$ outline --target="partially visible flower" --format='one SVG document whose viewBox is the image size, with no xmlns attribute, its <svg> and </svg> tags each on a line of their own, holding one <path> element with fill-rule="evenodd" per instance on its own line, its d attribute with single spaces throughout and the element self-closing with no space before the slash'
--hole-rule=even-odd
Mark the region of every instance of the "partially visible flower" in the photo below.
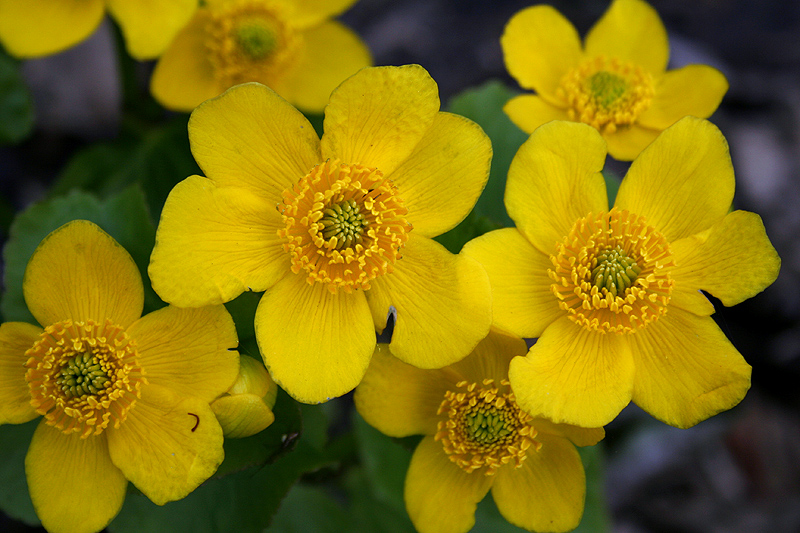
<svg viewBox="0 0 800 533">
<path fill-rule="evenodd" d="M 431 238 L 454 227 L 469 213 L 486 183 L 492 146 L 480 127 L 463 117 L 439 111 L 438 87 L 421 66 L 365 68 L 347 80 L 330 97 L 321 141 L 306 118 L 269 88 L 253 83 L 237 86 L 198 107 L 190 117 L 189 134 L 193 155 L 208 177 L 191 176 L 172 189 L 163 209 L 149 269 L 153 287 L 164 300 L 185 308 L 227 302 L 246 290 L 265 291 L 255 314 L 255 331 L 260 352 L 273 379 L 296 399 L 309 403 L 322 402 L 350 391 L 362 380 L 376 343 L 375 331 L 385 329 L 390 313 L 395 315 L 391 349 L 406 362 L 425 368 L 441 367 L 466 356 L 487 333 L 491 322 L 490 288 L 485 274 L 475 260 L 450 253 Z"/>
<path fill-rule="evenodd" d="M 360 38 L 344 25 L 330 19 L 350 7 L 357 0 L 340 0 L 324 2 L 306 2 L 298 0 L 207 0 L 197 11 L 194 17 L 178 35 L 157 63 L 151 81 L 151 92 L 162 105 L 173 110 L 190 111 L 204 101 L 220 94 L 233 85 L 255 81 L 269 86 L 292 104 L 308 112 L 321 113 L 333 89 L 349 76 L 372 63 L 369 51 Z"/>
<path fill-rule="evenodd" d="M 744 211 L 730 211 L 734 192 L 734 175 L 726 141 L 718 129 L 706 121 L 688 116 L 667 129 L 633 162 L 618 191 L 614 207 L 609 210 L 605 184 L 601 173 L 606 157 L 606 144 L 595 129 L 583 124 L 555 121 L 539 127 L 519 150 L 510 166 L 504 202 L 517 227 L 492 231 L 467 243 L 463 252 L 484 264 L 492 284 L 495 322 L 499 326 L 523 337 L 540 337 L 527 356 L 512 360 L 509 376 L 519 403 L 525 410 L 556 421 L 591 427 L 607 424 L 631 401 L 665 423 L 685 429 L 740 402 L 749 388 L 751 368 L 711 318 L 715 308 L 701 291 L 707 291 L 729 307 L 760 293 L 776 279 L 781 264 L 758 215 Z"/>
<path fill-rule="evenodd" d="M 500 513 L 511 523 L 532 531 L 560 532 L 575 529 L 582 517 L 585 494 L 585 477 L 583 467 L 575 446 L 593 445 L 605 436 L 602 428 L 585 429 L 535 418 L 520 408 L 508 383 L 508 366 L 513 357 L 525 354 L 527 345 L 519 338 L 492 330 L 470 355 L 455 364 L 436 370 L 420 370 L 396 359 L 386 345 L 379 344 L 362 383 L 357 387 L 354 398 L 357 409 L 367 422 L 389 436 L 402 437 L 419 434 L 425 435 L 413 454 L 405 482 L 406 508 L 415 527 L 422 533 L 464 533 L 474 526 L 476 505 L 490 490 Z"/>
<path fill-rule="evenodd" d="M 240 371 L 237 380 L 226 393 L 211 403 L 211 407 L 214 412 L 226 438 L 242 438 L 256 434 L 272 424 L 275 418 L 272 409 L 275 403 L 277 394 L 277 386 L 270 377 L 263 364 L 248 356 L 240 355 Z"/>
<path fill-rule="evenodd" d="M 134 58 L 142 60 L 155 58 L 163 52 L 178 30 L 184 26 L 198 6 L 197 0 L 0 0 L 0 41 L 11 55 L 22 58 L 40 57 L 57 53 L 72 47 L 88 38 L 97 29 L 107 9 L 121 28 L 128 51 Z"/>
<path fill-rule="evenodd" d="M 523 88 L 535 90 L 536 95 L 523 95 L 511 99 L 504 108 L 510 119 L 528 134 L 549 120 L 569 120 L 583 122 L 599 130 L 607 142 L 609 154 L 619 160 L 632 160 L 666 128 L 687 114 L 706 119 L 715 111 L 728 88 L 727 80 L 719 71 L 707 65 L 689 65 L 679 69 L 667 71 L 669 51 L 667 33 L 656 11 L 643 0 L 614 0 L 605 14 L 589 32 L 582 47 L 579 35 L 571 23 L 552 7 L 540 5 L 523 9 L 511 18 L 501 39 L 507 69 Z"/>
<path fill-rule="evenodd" d="M 0 325 L 0 423 L 22 423 L 43 416 L 32 438 L 24 464 L 32 503 L 44 527 L 51 532 L 92 532 L 102 530 L 121 509 L 129 481 L 158 505 L 185 497 L 214 473 L 223 459 L 223 432 L 208 404 L 231 386 L 238 372 L 237 336 L 233 322 L 223 305 L 190 310 L 167 307 L 142 317 L 144 290 L 139 272 L 129 254 L 92 222 L 79 220 L 66 224 L 45 238 L 30 259 L 25 274 L 23 289 L 28 308 L 44 329 L 18 321 Z"/>
</svg>

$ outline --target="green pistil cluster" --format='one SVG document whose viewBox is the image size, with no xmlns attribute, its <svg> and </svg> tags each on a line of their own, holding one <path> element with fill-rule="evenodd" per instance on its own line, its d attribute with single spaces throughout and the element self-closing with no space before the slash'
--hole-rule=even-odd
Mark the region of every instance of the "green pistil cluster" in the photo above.
<svg viewBox="0 0 800 533">
<path fill-rule="evenodd" d="M 594 102 L 599 106 L 606 109 L 610 108 L 613 104 L 623 96 L 627 89 L 627 82 L 621 77 L 606 71 L 600 71 L 590 76 L 587 80 L 588 88 Z"/>
<path fill-rule="evenodd" d="M 488 411 L 480 411 L 476 413 L 471 413 L 466 416 L 466 423 L 470 438 L 474 443 L 484 445 L 490 445 L 505 437 L 511 433 L 505 417 L 502 412 L 492 409 Z"/>
<path fill-rule="evenodd" d="M 362 242 L 362 236 L 369 224 L 365 216 L 360 212 L 360 208 L 355 200 L 349 200 L 331 206 L 323 211 L 323 216 L 320 222 L 323 226 L 322 233 L 323 238 L 327 241 L 336 237 L 336 249 L 342 249 L 347 248 Z"/>
<path fill-rule="evenodd" d="M 620 246 L 604 250 L 596 256 L 597 266 L 593 269 L 591 273 L 593 284 L 599 289 L 606 288 L 612 295 L 616 296 L 631 287 L 641 271 L 641 267 L 639 267 L 635 260 L 627 256 Z"/>
<path fill-rule="evenodd" d="M 255 60 L 259 60 L 263 59 L 273 52 L 277 46 L 277 39 L 273 32 L 268 28 L 263 25 L 256 23 L 250 23 L 239 27 L 236 31 L 235 38 L 241 49 L 244 54 L 251 59 Z"/>
<path fill-rule="evenodd" d="M 69 398 L 79 397 L 85 395 L 95 395 L 105 388 L 109 382 L 108 376 L 101 366 L 96 357 L 89 352 L 76 355 L 63 366 L 56 382 L 63 392 Z"/>
</svg>

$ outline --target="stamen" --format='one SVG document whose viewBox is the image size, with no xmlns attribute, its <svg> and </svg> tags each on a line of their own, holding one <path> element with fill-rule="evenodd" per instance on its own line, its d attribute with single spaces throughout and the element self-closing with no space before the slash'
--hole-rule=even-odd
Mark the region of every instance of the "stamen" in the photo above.
<svg viewBox="0 0 800 533">
<path fill-rule="evenodd" d="M 277 40 L 271 29 L 257 22 L 251 22 L 240 25 L 235 31 L 235 38 L 241 51 L 251 59 L 256 60 L 263 59 L 275 50 L 278 44 Z"/>
</svg>

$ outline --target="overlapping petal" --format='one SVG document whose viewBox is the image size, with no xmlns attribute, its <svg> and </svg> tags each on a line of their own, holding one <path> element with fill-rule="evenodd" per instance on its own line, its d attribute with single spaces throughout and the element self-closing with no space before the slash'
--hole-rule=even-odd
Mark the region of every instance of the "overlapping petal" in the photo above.
<svg viewBox="0 0 800 533">
<path fill-rule="evenodd" d="M 537 95 L 524 94 L 514 97 L 507 101 L 503 108 L 503 110 L 508 116 L 512 122 L 525 132 L 530 133 L 543 124 L 555 120 L 569 120 L 566 109 L 549 103 L 541 97 Z"/>
<path fill-rule="evenodd" d="M 107 0 L 109 10 L 112 15 L 119 25 L 125 38 L 127 50 L 135 58 L 141 60 L 155 58 L 162 53 L 175 35 L 189 20 L 198 6 L 197 0 L 137 0 L 133 2 L 126 0 Z"/>
<path fill-rule="evenodd" d="M 366 293 L 376 328 L 382 332 L 391 306 L 396 310 L 396 320 L 390 345 L 392 353 L 401 360 L 421 368 L 441 368 L 466 356 L 489 331 L 491 323 L 491 295 L 488 277 L 478 262 L 462 254 L 454 255 L 431 239 L 415 236 L 412 232 L 403 251 L 403 257 L 395 265 L 394 272 L 374 279 L 370 290 Z"/>
<path fill-rule="evenodd" d="M 577 446 L 591 446 L 596 444 L 605 437 L 605 431 L 603 427 L 590 428 L 586 428 L 568 424 L 557 424 L 545 419 L 539 418 L 533 421 L 533 425 L 539 434 L 547 434 L 552 436 L 565 438 Z"/>
<path fill-rule="evenodd" d="M 93 223 L 83 220 L 76 220 L 62 226 L 48 235 L 39 245 L 28 263 L 23 283 L 23 293 L 29 309 L 38 322 L 45 326 L 64 320 L 82 321 L 93 320 L 101 324 L 110 319 L 119 326 L 126 327 L 142 315 L 144 291 L 140 272 L 129 254 L 114 239 Z"/>
<path fill-rule="evenodd" d="M 239 394 L 228 396 L 223 396 L 212 403 L 211 407 L 224 433 L 225 438 L 241 438 L 253 435 L 263 430 L 274 422 L 275 418 L 274 414 L 261 397 L 254 394 Z"/>
<path fill-rule="evenodd" d="M 368 366 L 376 341 L 370 310 L 361 291 L 331 293 L 326 285 L 318 283 L 309 286 L 304 275 L 289 274 L 264 294 L 256 311 L 255 328 L 259 347 L 266 366 L 275 381 L 297 400 L 306 403 L 320 403 L 349 392 L 360 382 Z"/>
<path fill-rule="evenodd" d="M 510 334 L 494 326 L 487 336 L 481 340 L 470 355 L 448 367 L 459 376 L 456 381 L 465 380 L 469 383 L 481 383 L 486 379 L 493 379 L 498 386 L 503 381 L 508 379 L 508 369 L 509 363 L 515 356 L 524 356 L 528 350 L 525 341 L 519 337 Z"/>
<path fill-rule="evenodd" d="M 605 133 L 603 138 L 607 141 L 609 155 L 620 161 L 629 161 L 633 160 L 649 145 L 658 137 L 660 130 L 643 127 L 638 124 L 633 124 L 627 127 L 620 127 L 613 133 Z"/>
<path fill-rule="evenodd" d="M 38 415 L 30 403 L 31 397 L 25 375 L 27 370 L 25 363 L 28 357 L 24 354 L 39 338 L 42 329 L 32 325 L 20 322 L 10 322 L 0 325 L 0 424 L 10 423 L 15 424 L 25 423 Z"/>
</svg>

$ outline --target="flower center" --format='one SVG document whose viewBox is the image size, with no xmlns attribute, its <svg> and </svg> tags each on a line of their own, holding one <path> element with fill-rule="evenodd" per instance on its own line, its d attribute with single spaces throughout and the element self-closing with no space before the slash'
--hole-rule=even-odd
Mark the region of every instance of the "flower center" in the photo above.
<svg viewBox="0 0 800 533">
<path fill-rule="evenodd" d="M 669 275 L 674 263 L 670 247 L 663 235 L 648 225 L 642 217 L 614 208 L 610 212 L 590 215 L 577 221 L 564 241 L 556 246 L 556 254 L 551 256 L 554 268 L 547 271 L 553 282 L 551 288 L 561 307 L 573 321 L 591 330 L 618 333 L 630 333 L 647 325 L 666 313 L 674 282 Z"/>
<path fill-rule="evenodd" d="M 40 337 L 26 353 L 28 357 L 26 377 L 31 396 L 31 404 L 47 423 L 67 433 L 79 432 L 82 438 L 100 434 L 111 422 L 118 428 L 140 396 L 140 388 L 146 381 L 143 370 L 138 364 L 135 344 L 120 327 L 109 321 L 102 325 L 90 320 L 86 323 L 67 320 L 47 327 Z"/>
<path fill-rule="evenodd" d="M 464 381 L 457 383 L 455 391 L 447 391 L 437 414 L 447 414 L 447 418 L 439 422 L 435 439 L 442 442 L 445 452 L 453 462 L 469 473 L 482 468 L 487 476 L 495 474 L 498 468 L 513 461 L 517 468 L 521 466 L 531 446 L 537 452 L 542 444 L 534 440 L 537 434 L 535 428 L 531 425 L 532 417 L 519 408 L 506 380 L 501 381 L 500 388 L 494 387 L 494 380 L 486 379 L 480 387 L 477 383 L 468 384 Z"/>
<path fill-rule="evenodd" d="M 614 133 L 618 128 L 631 125 L 650 105 L 654 92 L 652 76 L 643 69 L 635 65 L 599 56 L 585 61 L 568 72 L 561 81 L 556 94 L 568 102 L 568 115 L 570 119 L 586 123 L 605 133 Z"/>
<path fill-rule="evenodd" d="M 262 59 L 274 51 L 278 44 L 276 38 L 271 29 L 256 21 L 251 21 L 242 25 L 235 30 L 235 38 L 240 50 L 251 59 L 256 60 Z"/>
<path fill-rule="evenodd" d="M 403 217 L 408 213 L 397 194 L 396 188 L 379 170 L 355 164 L 346 164 L 336 160 L 327 160 L 314 168 L 294 186 L 283 193 L 283 202 L 277 207 L 283 216 L 285 227 L 277 231 L 279 236 L 286 239 L 283 249 L 291 255 L 293 273 L 305 271 L 309 283 L 325 283 L 333 294 L 340 288 L 349 292 L 355 289 L 370 289 L 369 281 L 392 270 L 412 228 Z"/>
</svg>

